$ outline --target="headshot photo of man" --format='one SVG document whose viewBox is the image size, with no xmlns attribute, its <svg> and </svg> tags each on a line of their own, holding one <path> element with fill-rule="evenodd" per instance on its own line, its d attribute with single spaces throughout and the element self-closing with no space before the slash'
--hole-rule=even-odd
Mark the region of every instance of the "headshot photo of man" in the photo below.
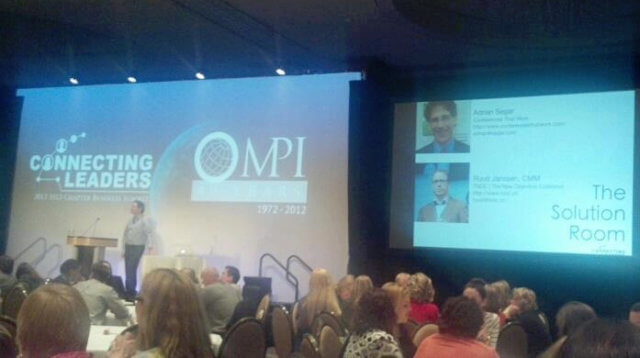
<svg viewBox="0 0 640 358">
<path fill-rule="evenodd" d="M 468 223 L 468 209 L 467 205 L 464 201 L 458 200 L 452 197 L 449 192 L 449 181 L 447 172 L 442 170 L 435 170 L 431 178 L 431 188 L 434 199 L 427 204 L 421 207 L 418 214 L 417 221 L 422 222 L 437 222 L 464 223 Z"/>
<path fill-rule="evenodd" d="M 418 149 L 416 153 L 467 153 L 471 150 L 469 145 L 455 138 L 455 130 L 458 123 L 458 109 L 456 103 L 452 101 L 436 101 L 432 102 L 428 102 L 424 108 L 423 116 L 433 137 L 433 141 L 425 146 Z"/>
</svg>

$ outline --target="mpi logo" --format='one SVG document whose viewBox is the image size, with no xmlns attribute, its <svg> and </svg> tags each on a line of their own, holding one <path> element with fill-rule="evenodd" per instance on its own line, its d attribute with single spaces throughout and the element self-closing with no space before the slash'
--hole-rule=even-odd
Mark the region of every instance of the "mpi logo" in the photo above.
<svg viewBox="0 0 640 358">
<path fill-rule="evenodd" d="M 208 134 L 201 140 L 196 148 L 194 158 L 194 168 L 200 179 L 192 182 L 191 201 L 263 203 L 307 203 L 307 184 L 303 170 L 303 161 L 305 137 L 271 137 L 267 148 L 259 151 L 250 137 L 239 145 L 233 137 L 224 132 L 219 131 Z"/>
</svg>

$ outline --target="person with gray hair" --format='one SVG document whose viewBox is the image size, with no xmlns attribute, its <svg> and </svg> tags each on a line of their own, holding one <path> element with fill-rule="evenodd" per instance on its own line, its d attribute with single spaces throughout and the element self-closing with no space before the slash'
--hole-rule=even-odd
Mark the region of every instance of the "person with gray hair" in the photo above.
<svg viewBox="0 0 640 358">
<path fill-rule="evenodd" d="M 527 334 L 528 354 L 530 357 L 534 357 L 545 350 L 551 343 L 551 338 L 548 321 L 543 313 L 539 311 L 536 299 L 536 295 L 534 291 L 525 287 L 518 287 L 513 289 L 513 293 L 510 306 L 505 309 L 505 315 L 508 321 L 514 321 L 519 323 L 523 328 Z"/>
</svg>

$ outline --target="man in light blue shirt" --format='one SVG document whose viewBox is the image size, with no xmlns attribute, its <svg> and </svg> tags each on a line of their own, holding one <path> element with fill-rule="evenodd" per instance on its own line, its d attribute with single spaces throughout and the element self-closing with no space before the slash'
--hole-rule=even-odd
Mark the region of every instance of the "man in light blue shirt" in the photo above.
<svg viewBox="0 0 640 358">
<path fill-rule="evenodd" d="M 151 254 L 153 252 L 155 232 L 155 224 L 152 219 L 144 216 L 145 206 L 142 201 L 136 200 L 132 203 L 131 210 L 132 217 L 127 224 L 123 236 L 123 241 L 122 246 L 125 263 L 125 275 L 126 273 L 125 288 L 128 296 L 133 298 L 136 294 L 137 280 L 137 271 L 142 256 L 146 247 Z"/>
</svg>

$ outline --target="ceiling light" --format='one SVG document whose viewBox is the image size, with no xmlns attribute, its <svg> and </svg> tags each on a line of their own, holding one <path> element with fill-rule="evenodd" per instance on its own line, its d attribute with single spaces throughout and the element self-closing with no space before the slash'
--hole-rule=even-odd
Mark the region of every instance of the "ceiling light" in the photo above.
<svg viewBox="0 0 640 358">
<path fill-rule="evenodd" d="M 277 68 L 275 71 L 278 75 L 282 76 L 286 75 L 286 74 L 285 70 L 281 68 Z"/>
<path fill-rule="evenodd" d="M 132 83 L 136 83 L 137 81 L 135 77 L 131 76 L 130 75 L 127 79 L 128 82 Z"/>
<path fill-rule="evenodd" d="M 79 83 L 79 81 L 74 77 L 70 77 L 69 80 L 70 83 L 74 85 L 78 85 Z"/>
<path fill-rule="evenodd" d="M 195 75 L 196 78 L 200 80 L 204 80 L 205 78 L 204 74 L 200 72 L 197 72 Z"/>
</svg>

